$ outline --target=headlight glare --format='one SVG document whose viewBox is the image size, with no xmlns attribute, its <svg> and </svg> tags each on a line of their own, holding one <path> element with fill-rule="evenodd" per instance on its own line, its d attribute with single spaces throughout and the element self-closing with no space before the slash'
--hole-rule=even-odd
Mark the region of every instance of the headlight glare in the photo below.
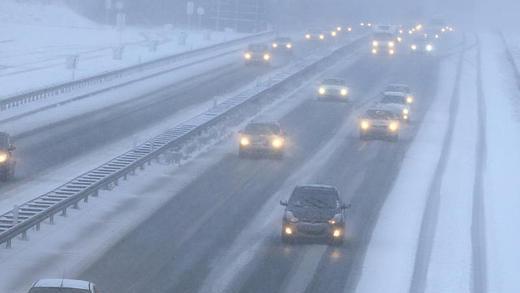
<svg viewBox="0 0 520 293">
<path fill-rule="evenodd" d="M 318 91 L 320 95 L 322 95 L 326 94 L 326 89 L 324 87 L 320 87 Z"/>
<path fill-rule="evenodd" d="M 398 130 L 399 129 L 399 125 L 398 122 L 394 122 L 396 121 L 392 122 L 388 125 L 388 129 L 392 132 L 394 132 Z"/>
<path fill-rule="evenodd" d="M 340 94 L 343 96 L 347 96 L 348 94 L 348 89 L 344 88 L 345 89 L 341 89 Z"/>
<path fill-rule="evenodd" d="M 0 163 L 5 163 L 8 159 L 8 154 L 6 153 L 0 152 Z"/>
<path fill-rule="evenodd" d="M 241 145 L 244 146 L 249 146 L 250 144 L 250 139 L 247 137 L 241 137 L 240 142 Z"/>
<path fill-rule="evenodd" d="M 361 129 L 366 130 L 370 128 L 370 122 L 367 120 L 362 120 L 360 124 Z"/>
</svg>

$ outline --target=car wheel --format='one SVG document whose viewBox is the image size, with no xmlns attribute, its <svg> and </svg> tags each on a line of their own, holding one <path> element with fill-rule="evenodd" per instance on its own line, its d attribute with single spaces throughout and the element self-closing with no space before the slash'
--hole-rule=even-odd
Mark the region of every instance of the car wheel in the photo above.
<svg viewBox="0 0 520 293">
<path fill-rule="evenodd" d="M 281 238 L 282 242 L 282 243 L 287 244 L 292 244 L 294 242 L 293 238 L 286 235 L 282 232 Z"/>
</svg>

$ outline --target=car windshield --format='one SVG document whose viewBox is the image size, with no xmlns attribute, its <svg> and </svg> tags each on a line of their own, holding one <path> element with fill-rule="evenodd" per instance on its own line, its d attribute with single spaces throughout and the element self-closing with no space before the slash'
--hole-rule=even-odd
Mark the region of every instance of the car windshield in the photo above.
<svg viewBox="0 0 520 293">
<path fill-rule="evenodd" d="M 290 43 L 291 41 L 291 39 L 289 38 L 278 38 L 274 41 L 280 43 Z"/>
<path fill-rule="evenodd" d="M 388 104 L 405 104 L 406 102 L 406 98 L 400 95 L 386 95 L 382 98 L 381 103 Z"/>
<path fill-rule="evenodd" d="M 392 34 L 388 33 L 374 33 L 373 38 L 374 40 L 383 41 L 388 41 L 396 39 L 394 38 L 396 37 Z"/>
<path fill-rule="evenodd" d="M 253 45 L 249 45 L 248 48 L 250 51 L 258 52 L 260 51 L 264 51 L 268 50 L 268 47 L 266 45 L 260 44 L 255 44 Z"/>
<path fill-rule="evenodd" d="M 301 208 L 331 209 L 337 208 L 337 202 L 338 196 L 336 191 L 332 189 L 320 188 L 297 188 L 291 196 L 288 204 L 292 207 Z"/>
<path fill-rule="evenodd" d="M 389 85 L 386 89 L 385 91 L 392 92 L 398 92 L 409 93 L 410 91 L 408 87 L 403 85 Z"/>
<path fill-rule="evenodd" d="M 90 290 L 79 289 L 67 288 L 50 288 L 36 287 L 38 288 L 33 288 L 28 292 L 31 293 L 90 293 Z"/>
<path fill-rule="evenodd" d="M 270 134 L 280 134 L 280 129 L 278 125 L 272 124 L 256 123 L 258 124 L 252 124 L 248 125 L 245 129 L 245 133 L 253 135 Z"/>
<path fill-rule="evenodd" d="M 346 83 L 342 80 L 338 79 L 326 79 L 324 80 L 323 80 L 322 84 L 325 85 L 340 86 L 345 84 Z"/>
<path fill-rule="evenodd" d="M 6 149 L 8 148 L 10 143 L 8 134 L 0 133 L 0 149 Z"/>
</svg>

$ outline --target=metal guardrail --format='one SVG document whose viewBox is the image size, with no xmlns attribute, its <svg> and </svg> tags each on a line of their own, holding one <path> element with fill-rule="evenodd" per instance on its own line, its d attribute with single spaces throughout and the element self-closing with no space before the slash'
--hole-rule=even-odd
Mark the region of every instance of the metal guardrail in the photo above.
<svg viewBox="0 0 520 293">
<path fill-rule="evenodd" d="M 499 34 L 506 50 L 506 55 L 509 62 L 512 65 L 515 76 L 517 86 L 520 90 L 520 65 L 516 60 L 508 42 L 503 32 L 501 30 Z"/>
<path fill-rule="evenodd" d="M 29 103 L 40 100 L 61 95 L 76 90 L 85 88 L 115 80 L 126 76 L 173 63 L 179 60 L 203 53 L 221 49 L 232 46 L 258 38 L 272 35 L 274 32 L 264 32 L 258 34 L 252 35 L 213 45 L 157 59 L 145 63 L 124 68 L 81 79 L 36 90 L 31 91 L 6 98 L 0 99 L 0 112 Z"/>
<path fill-rule="evenodd" d="M 314 70 L 319 66 L 328 64 L 341 56 L 348 50 L 364 39 L 360 38 L 356 41 L 352 42 L 324 55 L 312 55 L 273 75 L 267 82 L 261 83 L 217 105 L 211 109 L 188 120 L 148 141 L 126 153 L 93 170 L 86 172 L 61 186 L 47 193 L 27 202 L 0 216 L 0 244 L 5 243 L 7 248 L 11 247 L 13 239 L 21 235 L 22 239 L 26 239 L 28 230 L 32 228 L 39 230 L 42 222 L 49 219 L 52 224 L 57 214 L 66 215 L 68 208 L 77 208 L 80 201 L 88 201 L 89 197 L 97 197 L 100 190 L 109 189 L 113 186 L 117 186 L 121 179 L 125 179 L 138 169 L 142 169 L 164 152 L 183 143 L 218 122 L 233 111 L 238 110 L 240 106 L 254 100 L 264 94 L 277 89 L 284 85 L 301 77 L 305 74 Z"/>
</svg>

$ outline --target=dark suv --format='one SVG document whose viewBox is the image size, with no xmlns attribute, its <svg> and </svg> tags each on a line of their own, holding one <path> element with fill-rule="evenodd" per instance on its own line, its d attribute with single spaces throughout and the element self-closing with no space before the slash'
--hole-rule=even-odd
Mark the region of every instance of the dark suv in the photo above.
<svg viewBox="0 0 520 293">
<path fill-rule="evenodd" d="M 243 158 L 251 156 L 268 156 L 280 159 L 283 158 L 286 144 L 286 136 L 278 123 L 272 122 L 265 122 L 261 123 L 251 123 L 246 126 L 244 130 L 240 131 L 239 148 L 239 157 Z"/>
<path fill-rule="evenodd" d="M 334 245 L 342 245 L 345 233 L 345 210 L 350 206 L 341 203 L 337 189 L 335 187 L 322 185 L 307 185 L 305 186 L 297 186 L 292 193 L 289 201 L 281 201 L 280 204 L 286 207 L 284 212 L 281 236 L 283 242 L 288 243 L 300 238 L 325 240 Z"/>
<path fill-rule="evenodd" d="M 16 162 L 13 156 L 13 151 L 16 149 L 9 135 L 5 133 L 0 132 L 0 180 L 6 181 L 14 176 Z"/>
</svg>

